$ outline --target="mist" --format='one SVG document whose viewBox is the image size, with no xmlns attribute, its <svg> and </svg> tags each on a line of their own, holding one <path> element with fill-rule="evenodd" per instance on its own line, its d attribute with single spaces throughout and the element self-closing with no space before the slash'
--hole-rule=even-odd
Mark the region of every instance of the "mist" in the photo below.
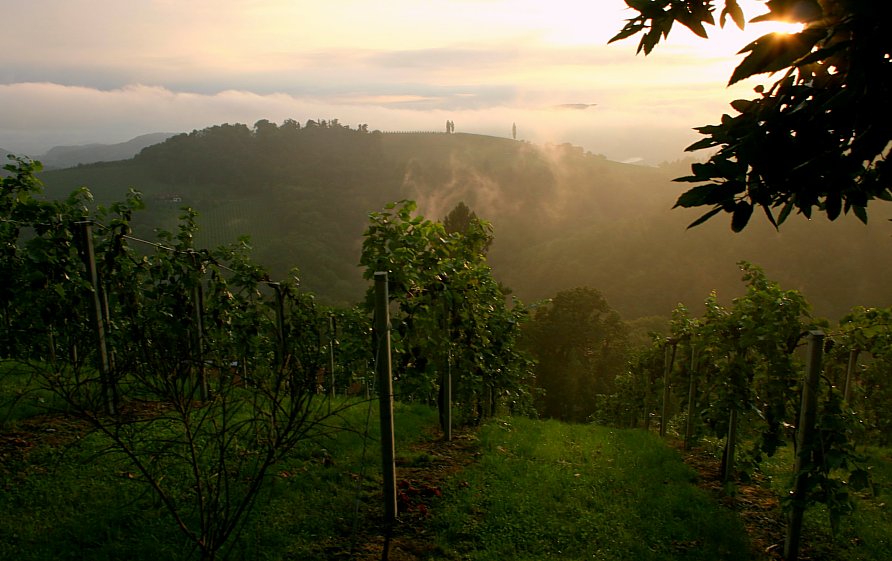
<svg viewBox="0 0 892 561">
<path fill-rule="evenodd" d="M 180 93 L 163 88 L 137 85 L 108 91 L 46 83 L 0 85 L 0 106 L 20 108 L 6 116 L 0 131 L 0 147 L 13 153 L 37 156 L 56 146 L 100 143 L 109 144 L 124 142 L 140 135 L 162 131 L 188 132 L 221 123 L 242 123 L 250 126 L 262 118 L 278 123 L 290 118 L 299 121 L 337 118 L 346 125 L 368 124 L 371 130 L 394 131 L 444 131 L 446 119 L 455 122 L 457 131 L 504 137 L 511 137 L 512 124 L 517 124 L 517 138 L 539 144 L 570 142 L 614 160 L 656 163 L 681 159 L 685 147 L 697 139 L 691 127 L 708 116 L 685 114 L 663 100 L 648 113 L 631 113 L 615 102 L 592 103 L 584 109 L 568 108 L 552 104 L 553 99 L 528 99 L 525 106 L 498 106 L 474 108 L 474 96 L 466 96 L 462 102 L 473 107 L 423 108 L 424 104 L 434 105 L 433 99 L 426 101 L 416 97 L 367 100 L 364 104 L 298 97 L 284 94 L 257 94 L 245 91 L 227 90 L 216 94 Z"/>
</svg>

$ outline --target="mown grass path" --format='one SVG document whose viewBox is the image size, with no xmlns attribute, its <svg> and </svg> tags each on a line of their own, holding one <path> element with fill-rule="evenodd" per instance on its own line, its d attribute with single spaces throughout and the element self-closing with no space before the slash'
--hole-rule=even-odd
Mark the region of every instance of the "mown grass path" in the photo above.
<svg viewBox="0 0 892 561">
<path fill-rule="evenodd" d="M 417 444 L 398 463 L 401 515 L 388 543 L 381 526 L 372 524 L 353 551 L 328 549 L 331 558 L 404 561 L 427 560 L 579 559 L 680 560 L 750 559 L 750 550 L 743 526 L 733 513 L 719 505 L 695 485 L 698 475 L 681 461 L 677 453 L 651 434 L 640 431 L 620 431 L 589 425 L 568 425 L 555 422 L 512 418 L 492 421 L 475 432 L 459 433 L 452 443 L 434 439 Z M 381 512 L 369 511 L 372 519 Z"/>
</svg>

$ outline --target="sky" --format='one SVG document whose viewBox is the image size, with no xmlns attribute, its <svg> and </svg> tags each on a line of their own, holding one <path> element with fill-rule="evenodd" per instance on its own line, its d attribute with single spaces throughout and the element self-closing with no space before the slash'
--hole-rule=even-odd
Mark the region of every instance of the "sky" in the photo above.
<svg viewBox="0 0 892 561">
<path fill-rule="evenodd" d="M 445 131 L 446 120 L 454 121 L 455 131 L 509 137 L 516 122 L 518 138 L 540 144 L 569 142 L 617 161 L 656 163 L 684 158 L 683 148 L 699 138 L 693 127 L 716 123 L 733 99 L 753 96 L 754 81 L 725 87 L 742 45 L 768 31 L 764 24 L 751 24 L 742 32 L 730 23 L 707 42 L 678 25 L 650 56 L 636 55 L 637 37 L 607 45 L 609 40 L 634 13 L 619 0 L 220 0 L 0 0 L 4 28 L 0 36 L 0 148 L 19 154 L 38 155 L 55 145 L 123 142 L 144 133 L 187 132 L 223 123 L 323 119 L 386 131 Z M 750 18 L 766 11 L 761 1 L 739 1 Z"/>
</svg>

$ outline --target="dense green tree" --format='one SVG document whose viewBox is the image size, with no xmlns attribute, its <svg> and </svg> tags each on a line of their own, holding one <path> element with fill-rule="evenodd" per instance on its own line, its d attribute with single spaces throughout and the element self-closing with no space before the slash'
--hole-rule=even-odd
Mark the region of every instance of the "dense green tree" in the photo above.
<svg viewBox="0 0 892 561">
<path fill-rule="evenodd" d="M 444 227 L 447 233 L 469 234 L 479 221 L 478 217 L 464 201 L 460 201 L 449 213 L 442 221 Z M 492 244 L 492 236 L 483 244 L 482 251 L 487 253 Z"/>
<path fill-rule="evenodd" d="M 370 280 L 377 271 L 389 272 L 390 298 L 398 304 L 398 312 L 392 316 L 395 390 L 400 398 L 433 401 L 441 392 L 446 373 L 450 371 L 453 381 L 453 397 L 459 406 L 465 421 L 476 421 L 492 412 L 499 400 L 518 411 L 528 408 L 531 377 L 529 360 L 518 349 L 519 326 L 526 319 L 526 310 L 519 304 L 509 305 L 501 287 L 493 278 L 485 257 L 485 247 L 492 238 L 491 228 L 487 222 L 473 220 L 463 232 L 447 233 L 443 224 L 415 216 L 415 202 L 402 201 L 370 215 L 370 224 L 366 232 L 360 264 L 365 268 L 364 276 Z"/>
<path fill-rule="evenodd" d="M 888 39 L 888 23 L 892 17 L 892 3 L 866 0 L 771 0 L 766 3 L 767 12 L 749 21 L 798 21 L 805 26 L 798 34 L 767 34 L 742 47 L 743 59 L 729 78 L 731 84 L 758 74 L 781 73 L 770 87 L 757 86 L 755 99 L 741 99 L 730 103 L 736 115 L 723 115 L 719 124 L 697 128 L 705 137 L 687 150 L 716 149 L 707 162 L 692 164 L 692 174 L 677 180 L 699 184 L 678 198 L 677 207 L 713 207 L 692 225 L 698 224 L 721 212 L 731 213 L 731 228 L 738 232 L 746 226 L 755 207 L 761 207 L 770 222 L 778 227 L 794 210 L 810 218 L 815 209 L 832 220 L 850 211 L 866 223 L 868 202 L 875 199 L 892 200 L 889 157 L 892 142 L 892 43 Z M 715 25 L 716 0 L 627 0 L 627 4 L 638 12 L 611 41 L 643 33 L 637 50 L 648 54 L 677 21 L 701 37 L 707 37 L 706 25 Z M 718 22 L 722 26 L 729 17 L 742 29 L 746 18 L 736 0 L 725 0 Z"/>
<path fill-rule="evenodd" d="M 462 232 L 466 231 L 470 226 L 472 221 L 478 219 L 475 213 L 461 200 L 442 221 L 447 233 Z"/>
<path fill-rule="evenodd" d="M 524 338 L 529 349 L 537 360 L 536 371 L 537 384 L 544 392 L 539 410 L 544 416 L 570 421 L 585 421 L 596 412 L 597 396 L 611 392 L 613 380 L 623 369 L 626 358 L 626 327 L 617 313 L 611 309 L 603 296 L 597 290 L 585 287 L 560 292 L 545 305 L 536 309 L 532 321 L 524 328 Z"/>
</svg>

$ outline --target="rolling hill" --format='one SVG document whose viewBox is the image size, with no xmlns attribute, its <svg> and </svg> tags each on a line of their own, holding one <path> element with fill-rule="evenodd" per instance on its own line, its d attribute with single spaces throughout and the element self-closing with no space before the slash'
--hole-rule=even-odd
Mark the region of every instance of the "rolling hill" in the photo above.
<svg viewBox="0 0 892 561">
<path fill-rule="evenodd" d="M 819 314 L 835 320 L 855 305 L 884 306 L 892 302 L 892 230 L 886 221 L 892 207 L 873 206 L 870 227 L 846 216 L 834 223 L 793 216 L 778 233 L 764 221 L 754 220 L 743 234 L 734 234 L 721 216 L 690 231 L 685 228 L 698 215 L 670 208 L 684 187 L 670 180 L 688 172 L 683 162 L 655 168 L 618 163 L 571 145 L 537 146 L 521 141 L 469 134 L 369 132 L 341 126 L 337 121 L 273 124 L 262 120 L 253 127 L 226 124 L 176 136 L 144 149 L 132 159 L 43 172 L 48 196 L 61 196 L 81 185 L 89 186 L 100 204 L 120 200 L 131 186 L 142 192 L 148 207 L 138 220 L 138 235 L 151 238 L 153 228 L 173 229 L 181 205 L 197 209 L 203 246 L 232 242 L 242 233 L 251 236 L 257 259 L 279 277 L 295 266 L 300 269 L 303 286 L 329 303 L 344 304 L 360 300 L 366 285 L 357 266 L 367 215 L 393 201 L 413 198 L 426 218 L 442 219 L 461 200 L 494 225 L 495 235 L 489 258 L 496 276 L 526 303 L 553 296 L 557 291 L 584 285 L 598 288 L 625 318 L 667 314 L 681 301 L 696 311 L 712 289 L 725 301 L 743 292 L 736 263 L 742 259 L 758 264 L 785 288 L 800 288 Z"/>
</svg>

